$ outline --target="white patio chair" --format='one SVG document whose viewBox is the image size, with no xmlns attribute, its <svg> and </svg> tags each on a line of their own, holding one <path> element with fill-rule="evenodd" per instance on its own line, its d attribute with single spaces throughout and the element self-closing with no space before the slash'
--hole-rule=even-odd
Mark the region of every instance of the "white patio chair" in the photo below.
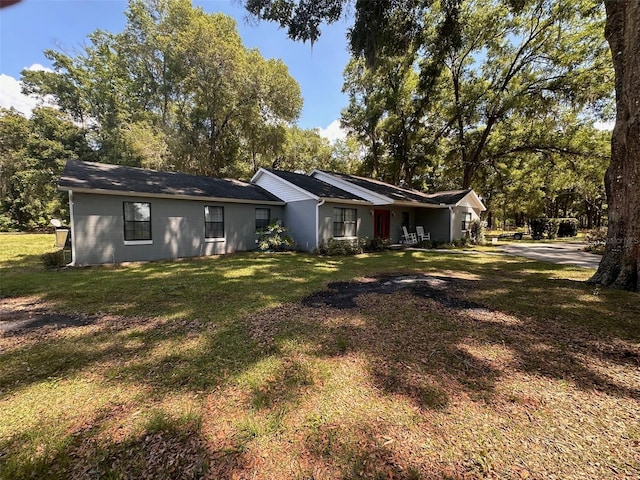
<svg viewBox="0 0 640 480">
<path fill-rule="evenodd" d="M 403 242 L 406 243 L 411 244 L 415 244 L 418 242 L 417 238 L 416 233 L 409 233 L 407 230 L 406 226 L 402 226 L 403 234 Z"/>
<path fill-rule="evenodd" d="M 418 241 L 430 240 L 430 232 L 425 232 L 423 226 L 416 226 L 416 234 Z"/>
</svg>

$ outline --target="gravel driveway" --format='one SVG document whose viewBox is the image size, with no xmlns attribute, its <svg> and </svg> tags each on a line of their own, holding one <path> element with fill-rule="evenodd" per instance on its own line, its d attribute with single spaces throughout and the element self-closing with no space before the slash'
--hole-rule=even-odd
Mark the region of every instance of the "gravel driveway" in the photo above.
<svg viewBox="0 0 640 480">
<path fill-rule="evenodd" d="M 597 269 L 601 256 L 582 251 L 585 245 L 581 243 L 558 242 L 550 243 L 534 243 L 512 242 L 514 243 L 503 244 L 498 247 L 499 251 L 512 255 L 530 258 L 536 260 L 566 265 L 573 265 L 585 268 Z"/>
</svg>

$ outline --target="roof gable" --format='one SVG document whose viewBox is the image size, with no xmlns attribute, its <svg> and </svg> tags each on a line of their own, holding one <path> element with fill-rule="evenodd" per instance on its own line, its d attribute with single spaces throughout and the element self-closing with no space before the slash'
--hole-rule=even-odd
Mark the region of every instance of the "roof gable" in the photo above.
<svg viewBox="0 0 640 480">
<path fill-rule="evenodd" d="M 358 176 L 339 173 L 321 171 L 317 170 L 311 173 L 325 179 L 334 179 L 341 183 L 346 182 L 353 185 L 362 190 L 369 191 L 383 202 L 407 205 L 424 204 L 438 205 L 438 203 L 432 200 L 424 193 L 399 187 L 380 181 Z"/>
<path fill-rule="evenodd" d="M 323 199 L 330 201 L 363 202 L 368 202 L 361 197 L 330 184 L 308 175 L 287 171 L 271 169 L 261 169 L 254 177 L 252 181 L 262 184 L 271 191 L 273 187 L 267 187 L 264 179 L 265 176 L 274 177 L 285 183 L 299 192 L 304 192 L 311 198 L 316 200 Z"/>
<path fill-rule="evenodd" d="M 357 192 L 377 205 L 390 204 L 408 205 L 437 207 L 442 206 L 453 206 L 464 205 L 484 211 L 486 208 L 475 192 L 471 189 L 439 192 L 429 194 L 392 185 L 381 181 L 353 175 L 315 170 L 310 174 L 347 190 Z"/>
<path fill-rule="evenodd" d="M 432 194 L 428 194 L 429 198 L 439 203 L 440 204 L 456 206 L 466 206 L 484 211 L 486 210 L 486 208 L 473 189 L 468 189 L 462 190 L 437 192 Z"/>
<path fill-rule="evenodd" d="M 75 161 L 68 161 L 57 186 L 62 190 L 81 191 L 89 193 L 116 194 L 130 194 L 156 196 L 167 196 L 179 198 L 187 198 L 218 199 L 232 201 L 243 201 L 257 203 L 283 203 L 279 198 L 257 185 L 237 180 L 205 177 L 174 172 L 167 172 L 109 164 Z"/>
</svg>

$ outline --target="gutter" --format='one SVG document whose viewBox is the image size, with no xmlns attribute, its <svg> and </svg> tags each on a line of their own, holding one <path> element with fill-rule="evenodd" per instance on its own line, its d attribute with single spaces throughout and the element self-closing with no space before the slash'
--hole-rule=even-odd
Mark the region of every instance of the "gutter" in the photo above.
<svg viewBox="0 0 640 480">
<path fill-rule="evenodd" d="M 156 198 L 180 200 L 205 201 L 211 202 L 249 204 L 264 205 L 286 205 L 285 201 L 239 199 L 233 198 L 178 194 L 166 193 L 155 193 L 139 192 L 120 190 L 96 189 L 91 188 L 60 186 L 58 190 L 71 192 L 72 188 L 78 193 L 82 193 L 117 196 L 128 197 Z"/>
<path fill-rule="evenodd" d="M 319 249 L 319 228 L 320 224 L 319 217 L 319 210 L 321 206 L 325 204 L 325 200 L 323 197 L 316 205 L 316 243 L 316 249 Z"/>
<path fill-rule="evenodd" d="M 69 189 L 68 193 L 69 199 L 70 226 L 71 244 L 71 249 L 72 255 L 71 262 L 67 265 L 72 267 L 76 265 L 76 246 L 75 235 L 74 214 L 74 210 L 73 191 Z"/>
</svg>

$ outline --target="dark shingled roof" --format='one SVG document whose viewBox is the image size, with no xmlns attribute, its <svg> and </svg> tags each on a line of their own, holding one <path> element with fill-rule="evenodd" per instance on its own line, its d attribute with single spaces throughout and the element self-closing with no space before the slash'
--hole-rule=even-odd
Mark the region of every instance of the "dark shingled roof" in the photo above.
<svg viewBox="0 0 640 480">
<path fill-rule="evenodd" d="M 108 164 L 76 161 L 68 161 L 58 184 L 62 190 L 73 190 L 82 189 L 137 193 L 156 195 L 171 195 L 193 197 L 203 197 L 251 201 L 256 202 L 281 202 L 283 201 L 257 185 L 237 180 L 205 177 L 173 172 L 166 172 Z"/>
<path fill-rule="evenodd" d="M 438 192 L 431 194 L 427 194 L 427 197 L 432 200 L 439 204 L 455 205 L 472 191 L 472 189 L 462 190 L 448 191 Z"/>
<path fill-rule="evenodd" d="M 357 176 L 332 172 L 324 172 L 331 175 L 342 178 L 344 180 L 397 201 L 438 205 L 442 204 L 449 205 L 455 205 L 469 193 L 473 189 L 438 192 L 429 194 L 392 185 L 381 181 Z"/>
<path fill-rule="evenodd" d="M 385 196 L 396 201 L 417 203 L 438 204 L 438 202 L 430 199 L 428 195 L 417 191 L 405 189 L 400 187 L 394 186 L 384 182 L 352 175 L 330 172 L 325 172 L 338 177 L 344 180 L 371 191 Z"/>
<path fill-rule="evenodd" d="M 286 171 L 270 169 L 266 170 L 292 184 L 297 186 L 318 197 L 345 200 L 367 201 L 362 198 L 322 181 L 308 175 Z"/>
</svg>

